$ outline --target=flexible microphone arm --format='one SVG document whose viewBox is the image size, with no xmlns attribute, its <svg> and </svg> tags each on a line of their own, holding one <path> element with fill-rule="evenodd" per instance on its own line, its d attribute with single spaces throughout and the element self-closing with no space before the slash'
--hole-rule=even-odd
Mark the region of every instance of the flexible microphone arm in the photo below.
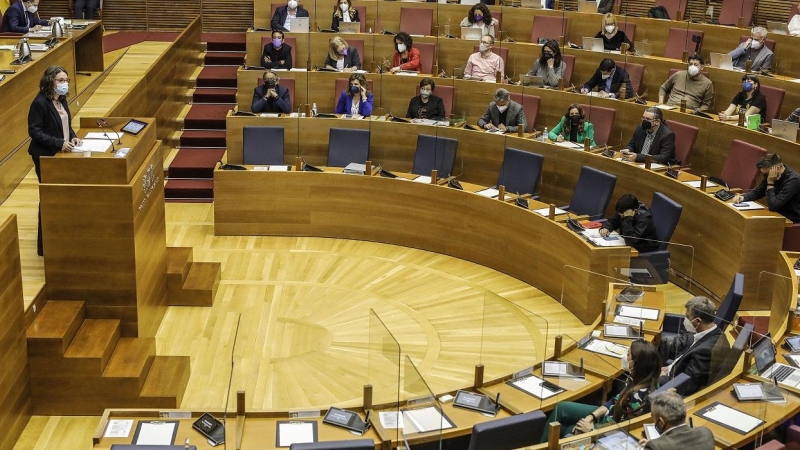
<svg viewBox="0 0 800 450">
<path fill-rule="evenodd" d="M 109 141 L 112 147 L 112 149 L 111 154 L 116 153 L 116 147 L 115 149 L 114 139 L 109 136 L 105 130 L 103 126 L 103 124 L 101 120 L 97 120 L 96 123 L 98 126 L 103 132 L 104 137 Z"/>
<path fill-rule="evenodd" d="M 103 124 L 110 130 L 116 134 L 118 140 L 117 144 L 120 145 L 122 145 L 121 138 L 121 132 L 117 132 L 113 130 L 113 128 L 109 125 L 105 119 L 100 119 Z"/>
</svg>

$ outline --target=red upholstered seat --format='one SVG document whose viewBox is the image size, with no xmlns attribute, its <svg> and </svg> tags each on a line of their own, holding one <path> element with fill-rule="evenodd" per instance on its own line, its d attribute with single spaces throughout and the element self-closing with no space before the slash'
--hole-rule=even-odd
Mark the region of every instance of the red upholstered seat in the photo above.
<svg viewBox="0 0 800 450">
<path fill-rule="evenodd" d="M 694 53 L 696 44 L 692 41 L 692 37 L 696 35 L 701 37 L 701 42 L 700 51 L 702 48 L 702 40 L 704 36 L 704 32 L 699 30 L 694 30 L 683 28 L 676 28 L 672 27 L 669 31 L 664 53 L 664 57 L 681 60 L 683 57 L 684 50 L 690 54 Z"/>
<path fill-rule="evenodd" d="M 432 43 L 415 42 L 413 45 L 420 50 L 420 73 L 427 74 L 432 74 L 433 67 L 433 63 L 435 59 L 436 44 Z"/>
<path fill-rule="evenodd" d="M 568 19 L 565 17 L 538 15 L 534 17 L 531 35 L 531 43 L 538 43 L 539 38 L 555 39 L 558 40 L 560 36 L 567 36 Z"/>
<path fill-rule="evenodd" d="M 635 42 L 635 38 L 636 24 L 631 22 L 618 22 L 617 25 L 619 30 L 623 31 L 628 38 L 631 42 Z"/>
<path fill-rule="evenodd" d="M 779 118 L 780 112 L 785 95 L 785 90 L 781 88 L 771 86 L 761 85 L 760 89 L 762 94 L 766 97 L 767 105 L 765 117 L 766 121 L 771 124 L 772 119 Z"/>
<path fill-rule="evenodd" d="M 755 4 L 755 0 L 723 0 L 718 20 L 721 25 L 727 25 L 738 26 L 739 18 L 743 17 L 743 27 L 748 28 L 751 26 Z"/>
<path fill-rule="evenodd" d="M 699 130 L 698 127 L 671 120 L 667 124 L 670 129 L 672 129 L 675 134 L 675 149 L 676 159 L 680 160 L 682 166 L 686 166 L 689 159 L 694 148 Z"/>
<path fill-rule="evenodd" d="M 562 60 L 566 65 L 564 73 L 564 86 L 567 87 L 571 86 L 571 80 L 573 72 L 575 65 L 575 55 L 568 55 L 562 54 Z"/>
<path fill-rule="evenodd" d="M 594 130 L 594 139 L 597 145 L 602 145 L 609 144 L 614 145 L 614 143 L 609 142 L 616 115 L 616 110 L 611 108 L 587 105 L 581 105 L 584 112 L 586 120 L 593 124 Z"/>
<path fill-rule="evenodd" d="M 678 13 L 679 9 L 684 15 L 686 11 L 687 0 L 655 0 L 655 7 L 664 6 L 672 20 L 681 20 L 682 18 L 678 18 L 677 12 Z"/>
<path fill-rule="evenodd" d="M 431 30 L 433 19 L 433 9 L 429 8 L 408 8 L 402 7 L 400 15 L 400 31 L 404 31 L 410 35 L 420 35 L 425 36 L 432 35 Z"/>
<path fill-rule="evenodd" d="M 616 64 L 619 66 L 629 74 L 630 81 L 632 86 L 634 90 L 638 94 L 640 90 L 641 83 L 643 79 L 643 75 L 645 68 L 645 66 L 641 64 L 631 63 L 621 63 Z M 631 97 L 630 93 L 627 97 Z"/>
<path fill-rule="evenodd" d="M 720 176 L 731 188 L 739 188 L 745 191 L 753 188 L 756 177 L 759 172 L 755 165 L 759 158 L 766 154 L 767 150 L 761 147 L 739 140 L 733 140 L 731 147 Z"/>
<path fill-rule="evenodd" d="M 522 104 L 525 113 L 526 123 L 527 123 L 526 132 L 532 132 L 535 128 L 535 124 L 541 98 L 538 96 L 529 95 L 525 94 L 511 93 L 510 96 L 513 101 Z"/>
</svg>

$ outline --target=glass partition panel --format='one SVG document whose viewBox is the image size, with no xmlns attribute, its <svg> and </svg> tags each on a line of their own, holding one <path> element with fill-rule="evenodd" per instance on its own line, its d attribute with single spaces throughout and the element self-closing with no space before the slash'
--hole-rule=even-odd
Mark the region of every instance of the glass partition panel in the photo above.
<svg viewBox="0 0 800 450">
<path fill-rule="evenodd" d="M 797 307 L 797 289 L 796 276 L 792 274 L 788 276 L 770 272 L 763 271 L 759 273 L 757 296 L 753 309 L 763 311 L 770 310 L 768 327 L 764 329 L 763 325 L 764 317 L 753 318 L 757 322 L 762 320 L 762 325 L 756 331 L 763 333 L 768 330 L 770 335 L 778 342 L 792 330 L 792 321 L 798 316 Z"/>
<path fill-rule="evenodd" d="M 409 443 L 413 446 L 423 443 L 437 442 L 440 449 L 443 431 L 455 427 L 453 421 L 447 416 L 442 404 L 437 398 L 410 357 L 406 354 L 403 365 L 403 389 L 402 396 L 405 406 L 402 410 L 404 427 L 402 433 L 404 441 Z"/>
<path fill-rule="evenodd" d="M 372 386 L 372 399 L 373 409 L 380 411 L 381 424 L 393 441 L 397 441 L 399 437 L 399 427 L 391 425 L 398 423 L 401 385 L 401 350 L 398 342 L 375 311 L 370 308 L 369 321 L 369 341 L 367 383 Z"/>
</svg>

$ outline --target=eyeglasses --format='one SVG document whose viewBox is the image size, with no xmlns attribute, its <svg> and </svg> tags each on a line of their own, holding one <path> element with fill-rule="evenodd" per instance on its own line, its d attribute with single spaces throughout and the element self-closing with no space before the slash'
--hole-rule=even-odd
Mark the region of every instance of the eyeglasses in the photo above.
<svg viewBox="0 0 800 450">
<path fill-rule="evenodd" d="M 63 79 L 65 78 L 61 78 L 53 80 L 58 83 L 69 83 L 71 80 L 69 78 Z"/>
<path fill-rule="evenodd" d="M 492 42 L 486 41 L 481 40 L 480 42 L 483 44 L 488 45 L 492 45 Z"/>
</svg>

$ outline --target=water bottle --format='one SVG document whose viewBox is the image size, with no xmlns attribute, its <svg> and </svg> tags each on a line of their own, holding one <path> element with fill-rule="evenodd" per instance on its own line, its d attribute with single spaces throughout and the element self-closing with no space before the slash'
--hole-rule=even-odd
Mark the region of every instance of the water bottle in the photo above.
<svg viewBox="0 0 800 450">
<path fill-rule="evenodd" d="M 547 142 L 548 136 L 548 129 L 549 128 L 545 127 L 543 133 L 542 132 L 541 142 Z"/>
<path fill-rule="evenodd" d="M 317 115 L 317 107 L 316 103 L 313 103 L 311 113 L 312 113 L 312 117 L 316 117 Z"/>
</svg>

